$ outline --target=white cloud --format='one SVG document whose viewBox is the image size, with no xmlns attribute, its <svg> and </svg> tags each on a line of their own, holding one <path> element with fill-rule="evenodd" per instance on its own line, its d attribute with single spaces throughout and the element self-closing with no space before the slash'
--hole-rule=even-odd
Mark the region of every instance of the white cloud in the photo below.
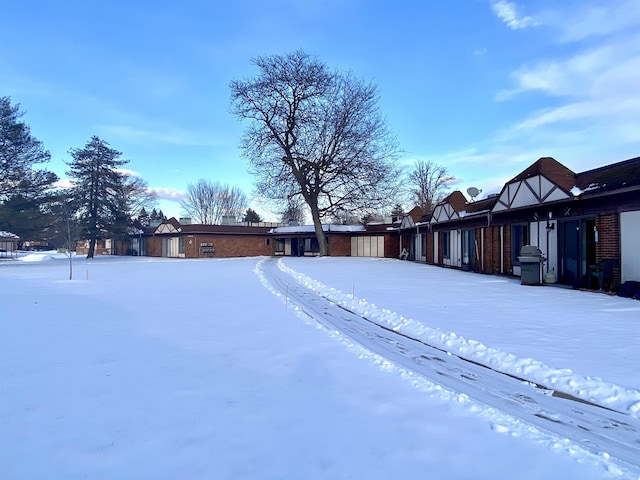
<svg viewBox="0 0 640 480">
<path fill-rule="evenodd" d="M 516 4 L 514 2 L 510 2 L 503 0 L 495 1 L 490 5 L 492 9 L 499 19 L 500 19 L 510 28 L 514 30 L 523 29 L 528 27 L 537 25 L 537 22 L 530 16 L 518 16 Z"/>
<path fill-rule="evenodd" d="M 140 177 L 140 173 L 134 170 L 123 168 L 119 168 L 115 170 L 121 174 L 133 177 Z"/>
<path fill-rule="evenodd" d="M 547 126 L 587 120 L 598 122 L 606 121 L 610 124 L 633 122 L 640 126 L 640 85 L 637 81 L 637 76 L 640 69 L 640 34 L 622 39 L 616 38 L 603 41 L 595 48 L 588 49 L 569 57 L 540 62 L 530 67 L 522 67 L 511 75 L 517 86 L 512 90 L 499 92 L 497 100 L 507 100 L 528 91 L 537 91 L 557 98 L 563 103 L 536 110 L 517 125 L 516 129 L 532 129 Z"/>
<path fill-rule="evenodd" d="M 170 201 L 179 202 L 184 199 L 184 192 L 178 189 L 167 187 L 150 187 L 149 190 L 154 192 L 159 200 L 166 200 Z"/>
<path fill-rule="evenodd" d="M 538 91 L 555 96 L 581 97 L 593 94 L 607 94 L 612 92 L 612 86 L 621 82 L 627 82 L 631 78 L 635 78 L 640 59 L 640 49 L 638 43 L 640 36 L 631 40 L 616 41 L 588 50 L 575 54 L 571 57 L 548 60 L 542 60 L 531 66 L 523 66 L 512 73 L 511 77 L 516 85 L 514 89 L 498 92 L 496 100 L 508 100 L 520 93 L 531 91 Z"/>
<path fill-rule="evenodd" d="M 57 181 L 53 184 L 56 188 L 65 189 L 63 190 L 74 188 L 75 184 L 71 179 L 67 178 L 64 178 Z"/>
<path fill-rule="evenodd" d="M 103 125 L 99 127 L 101 133 L 110 137 L 133 143 L 146 143 L 150 142 L 170 144 L 184 146 L 219 146 L 224 144 L 224 141 L 217 139 L 213 133 L 209 132 L 198 132 L 177 128 L 152 130 L 135 128 L 127 125 Z"/>
<path fill-rule="evenodd" d="M 569 2 L 557 3 L 554 10 L 544 11 L 540 15 L 544 23 L 560 31 L 559 40 L 563 42 L 571 42 L 580 41 L 590 37 L 616 34 L 628 29 L 632 30 L 640 24 L 640 3 L 636 0 L 617 0 L 613 2 L 590 2 L 581 1 L 573 4 Z"/>
</svg>

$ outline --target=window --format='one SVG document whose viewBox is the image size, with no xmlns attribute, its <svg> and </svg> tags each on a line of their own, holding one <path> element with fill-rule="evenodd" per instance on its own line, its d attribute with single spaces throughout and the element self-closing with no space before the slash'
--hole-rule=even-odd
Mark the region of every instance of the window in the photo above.
<svg viewBox="0 0 640 480">
<path fill-rule="evenodd" d="M 285 249 L 285 239 L 281 238 L 277 238 L 275 241 L 275 252 L 278 253 L 284 253 Z"/>
<path fill-rule="evenodd" d="M 511 249 L 512 265 L 519 265 L 518 256 L 520 255 L 520 251 L 522 247 L 529 244 L 529 224 L 515 224 L 511 226 Z"/>
<path fill-rule="evenodd" d="M 442 248 L 442 252 L 443 258 L 447 258 L 446 259 L 450 258 L 450 232 L 446 231 L 447 232 L 441 232 Z"/>
<path fill-rule="evenodd" d="M 468 265 L 473 266 L 475 241 L 473 229 L 466 229 L 462 231 L 462 261 L 463 265 Z"/>
<path fill-rule="evenodd" d="M 183 237 L 179 237 L 179 246 L 178 253 L 180 254 L 184 254 L 185 252 L 185 238 Z"/>
<path fill-rule="evenodd" d="M 205 242 L 200 244 L 200 248 L 201 254 L 212 254 L 214 253 L 214 249 L 213 244 L 212 242 Z"/>
<path fill-rule="evenodd" d="M 304 241 L 304 252 L 307 253 L 319 254 L 319 245 L 318 241 L 316 237 L 312 237 L 314 238 L 305 238 Z"/>
</svg>

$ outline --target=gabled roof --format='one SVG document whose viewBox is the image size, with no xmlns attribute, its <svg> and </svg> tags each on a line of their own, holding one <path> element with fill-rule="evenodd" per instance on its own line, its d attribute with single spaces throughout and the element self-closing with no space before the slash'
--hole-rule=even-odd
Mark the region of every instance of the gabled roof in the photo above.
<svg viewBox="0 0 640 480">
<path fill-rule="evenodd" d="M 419 206 L 414 206 L 408 213 L 408 214 L 412 219 L 413 220 L 414 224 L 420 222 L 424 215 L 421 207 Z"/>
<path fill-rule="evenodd" d="M 492 210 L 495 213 L 541 205 L 546 203 L 569 200 L 573 197 L 569 192 L 575 186 L 575 173 L 551 157 L 542 157 L 506 184 L 503 188 Z"/>
<path fill-rule="evenodd" d="M 450 220 L 460 218 L 460 212 L 465 211 L 466 202 L 466 198 L 462 192 L 456 190 L 439 202 L 435 207 L 430 222 L 436 223 Z"/>
<path fill-rule="evenodd" d="M 542 175 L 552 182 L 568 191 L 575 185 L 575 173 L 552 157 L 542 157 L 507 183 L 512 183 L 537 176 Z"/>
<path fill-rule="evenodd" d="M 452 206 L 455 212 L 460 212 L 464 210 L 467 202 L 466 197 L 458 190 L 456 190 L 443 199 L 439 204 L 443 203 L 447 203 Z"/>
<path fill-rule="evenodd" d="M 640 188 L 640 157 L 636 157 L 628 160 L 576 174 L 575 185 L 584 195 L 623 189 Z"/>
<path fill-rule="evenodd" d="M 164 221 L 155 227 L 151 227 L 152 233 L 159 234 L 170 234 L 177 233 L 181 232 L 181 224 L 173 217 L 169 219 Z"/>
</svg>

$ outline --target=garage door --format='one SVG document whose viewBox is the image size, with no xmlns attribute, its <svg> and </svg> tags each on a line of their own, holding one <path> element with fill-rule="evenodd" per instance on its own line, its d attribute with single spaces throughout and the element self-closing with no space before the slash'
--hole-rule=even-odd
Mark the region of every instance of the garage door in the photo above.
<svg viewBox="0 0 640 480">
<path fill-rule="evenodd" d="M 640 255 L 638 255 L 638 246 L 640 243 L 640 211 L 621 213 L 620 217 L 621 239 L 621 271 L 622 281 L 633 280 L 640 281 Z"/>
<path fill-rule="evenodd" d="M 384 258 L 384 236 L 380 235 L 381 236 L 359 236 L 351 238 L 351 256 L 364 257 L 375 257 Z"/>
</svg>

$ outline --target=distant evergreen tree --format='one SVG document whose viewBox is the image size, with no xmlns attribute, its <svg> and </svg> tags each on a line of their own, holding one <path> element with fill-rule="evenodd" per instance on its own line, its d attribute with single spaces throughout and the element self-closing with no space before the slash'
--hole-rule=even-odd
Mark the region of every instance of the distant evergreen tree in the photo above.
<svg viewBox="0 0 640 480">
<path fill-rule="evenodd" d="M 49 152 L 45 150 L 41 142 L 31 135 L 29 126 L 20 120 L 23 115 L 18 105 L 12 106 L 9 97 L 0 97 L 0 225 L 2 229 L 10 231 L 21 237 L 21 241 L 30 240 L 45 240 L 53 220 L 49 207 L 52 200 L 53 184 L 59 178 L 53 172 L 33 168 L 36 164 L 48 162 L 50 158 Z"/>
<path fill-rule="evenodd" d="M 50 153 L 44 149 L 43 144 L 31 135 L 29 126 L 19 119 L 25 114 L 20 112 L 19 105 L 12 106 L 9 97 L 0 97 L 0 201 L 6 200 L 9 195 L 21 194 L 31 197 L 34 192 L 39 193 L 51 187 L 51 184 L 57 180 L 57 176 L 51 172 L 44 170 L 36 170 L 32 166 L 50 161 Z"/>
<path fill-rule="evenodd" d="M 404 210 L 401 204 L 397 203 L 398 204 L 395 204 L 391 212 L 391 216 L 394 218 L 401 217 L 403 217 L 405 214 Z"/>
<path fill-rule="evenodd" d="M 154 208 L 149 216 L 149 220 L 152 222 L 162 222 L 166 220 L 167 219 L 165 215 L 163 214 L 162 210 L 156 210 L 156 208 Z"/>
<path fill-rule="evenodd" d="M 149 226 L 150 222 L 150 215 L 149 215 L 144 207 L 143 206 L 138 216 L 138 220 L 141 225 L 145 226 Z"/>
<path fill-rule="evenodd" d="M 96 241 L 100 238 L 109 238 L 122 236 L 130 221 L 123 199 L 125 197 L 123 175 L 117 170 L 129 161 L 120 158 L 121 152 L 110 148 L 107 143 L 94 135 L 84 148 L 70 150 L 72 159 L 68 164 L 70 168 L 68 174 L 74 181 L 75 185 L 72 189 L 72 194 L 75 200 L 83 229 L 83 234 L 89 241 L 89 248 L 87 258 L 92 258 L 95 253 Z"/>
<path fill-rule="evenodd" d="M 243 220 L 245 222 L 253 223 L 257 223 L 262 222 L 262 219 L 259 214 L 252 209 L 248 208 L 245 213 Z"/>
</svg>

